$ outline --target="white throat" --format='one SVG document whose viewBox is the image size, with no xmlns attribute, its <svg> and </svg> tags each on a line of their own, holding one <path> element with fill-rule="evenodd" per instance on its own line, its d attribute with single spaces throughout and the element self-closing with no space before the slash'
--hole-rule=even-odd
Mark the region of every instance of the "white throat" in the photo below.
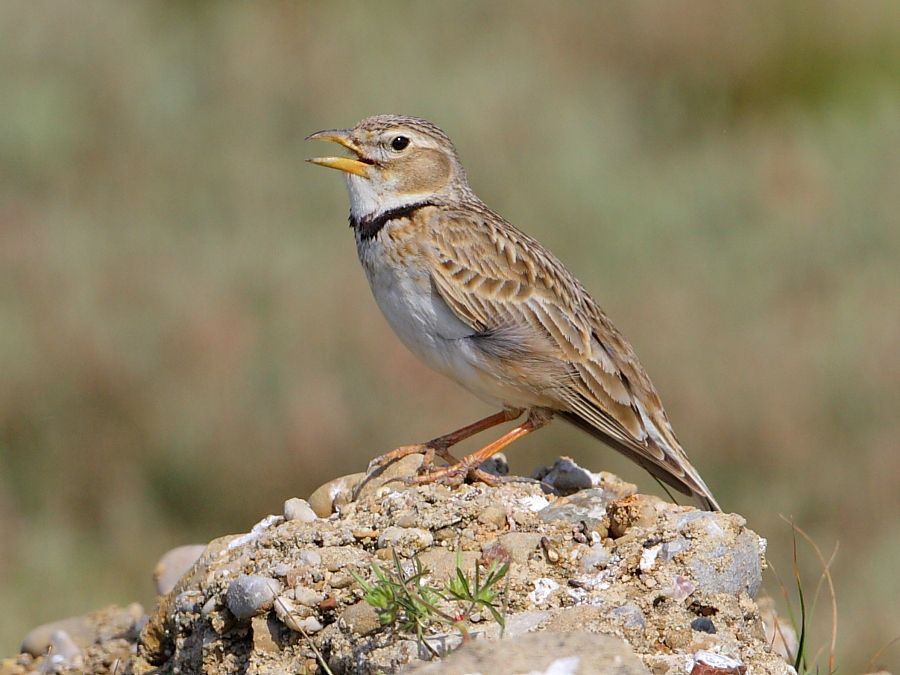
<svg viewBox="0 0 900 675">
<path fill-rule="evenodd" d="M 400 195 L 386 191 L 379 191 L 371 180 L 352 174 L 345 174 L 350 204 L 350 214 L 353 219 L 360 221 L 364 219 L 376 217 L 390 210 L 410 205 L 422 201 L 423 195 L 408 194 Z"/>
</svg>

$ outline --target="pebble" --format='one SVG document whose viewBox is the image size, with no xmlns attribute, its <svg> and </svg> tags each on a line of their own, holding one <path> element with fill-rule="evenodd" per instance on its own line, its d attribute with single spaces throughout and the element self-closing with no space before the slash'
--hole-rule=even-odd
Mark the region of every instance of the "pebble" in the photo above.
<svg viewBox="0 0 900 675">
<path fill-rule="evenodd" d="M 601 544 L 593 544 L 588 552 L 581 560 L 582 569 L 586 572 L 591 572 L 597 569 L 604 569 L 608 564 L 611 557 L 611 553 L 606 547 Z"/>
<path fill-rule="evenodd" d="M 717 545 L 699 547 L 694 553 L 689 565 L 697 585 L 709 594 L 721 593 L 738 594 L 743 591 L 751 597 L 755 597 L 762 583 L 762 565 L 757 537 L 745 530 L 734 539 L 725 538 Z"/>
<path fill-rule="evenodd" d="M 510 532 L 500 536 L 498 541 L 501 547 L 506 551 L 513 563 L 521 565 L 527 564 L 531 554 L 535 551 L 540 544 L 542 536 L 540 533 L 518 532 Z"/>
<path fill-rule="evenodd" d="M 229 585 L 225 598 L 227 607 L 237 619 L 244 620 L 266 611 L 272 607 L 275 598 L 282 590 L 282 584 L 274 579 L 262 576 L 242 574 Z"/>
<path fill-rule="evenodd" d="M 341 614 L 341 618 L 346 624 L 352 632 L 358 635 L 367 635 L 378 630 L 381 626 L 378 616 L 377 610 L 365 601 L 361 601 L 346 608 Z"/>
<path fill-rule="evenodd" d="M 313 550 L 304 550 L 297 557 L 298 562 L 302 565 L 313 567 L 319 567 L 322 563 L 322 558 L 320 552 Z"/>
<path fill-rule="evenodd" d="M 622 537 L 629 529 L 636 528 L 650 529 L 657 523 L 656 504 L 662 500 L 650 495 L 637 494 L 610 503 L 607 509 L 610 521 L 609 528 L 610 535 L 615 538 Z"/>
<path fill-rule="evenodd" d="M 428 548 L 433 545 L 434 538 L 431 532 L 418 528 L 407 528 L 391 526 L 384 529 L 378 536 L 378 547 L 382 549 L 393 547 L 408 553 L 415 553 L 423 549 Z"/>
<path fill-rule="evenodd" d="M 420 553 L 419 559 L 423 566 L 427 568 L 433 581 L 439 584 L 453 578 L 456 574 L 457 564 L 467 576 L 473 570 L 478 561 L 479 555 L 477 551 L 450 551 L 443 549 L 431 549 Z"/>
<path fill-rule="evenodd" d="M 49 653 L 42 663 L 39 672 L 44 673 L 54 673 L 64 669 L 79 669 L 82 665 L 82 652 L 65 630 L 56 630 L 50 635 Z"/>
<path fill-rule="evenodd" d="M 680 535 L 670 542 L 664 543 L 660 552 L 660 558 L 665 562 L 673 560 L 675 556 L 690 549 L 690 541 Z"/>
<path fill-rule="evenodd" d="M 309 607 L 315 607 L 324 599 L 325 594 L 310 588 L 302 586 L 298 586 L 293 589 L 294 593 L 294 599 L 300 604 Z"/>
<path fill-rule="evenodd" d="M 330 586 L 335 589 L 342 589 L 348 587 L 353 583 L 353 579 L 349 574 L 341 573 L 335 573 L 330 580 Z"/>
<path fill-rule="evenodd" d="M 153 579 L 157 595 L 166 595 L 174 588 L 176 584 L 191 568 L 207 548 L 206 544 L 196 544 L 192 545 L 185 545 L 174 548 L 165 553 L 158 561 L 153 572 Z"/>
<path fill-rule="evenodd" d="M 706 617 L 698 617 L 692 621 L 690 625 L 692 630 L 712 634 L 716 634 L 717 631 L 712 621 Z"/>
<path fill-rule="evenodd" d="M 95 631 L 92 622 L 86 617 L 73 617 L 39 626 L 31 630 L 24 638 L 20 650 L 35 656 L 40 656 L 46 653 L 50 649 L 52 636 L 58 632 L 63 632 L 76 644 L 86 648 L 94 641 Z"/>
<path fill-rule="evenodd" d="M 480 512 L 477 519 L 481 523 L 487 525 L 491 525 L 498 529 L 502 529 L 506 527 L 507 521 L 507 512 L 504 507 L 497 505 L 489 505 Z"/>
<path fill-rule="evenodd" d="M 567 495 L 597 486 L 597 478 L 589 471 L 580 466 L 568 457 L 559 457 L 551 467 L 544 467 L 534 472 L 532 477 L 553 488 L 560 494 Z"/>
<path fill-rule="evenodd" d="M 543 522 L 550 522 L 561 520 L 575 525 L 586 524 L 589 530 L 594 530 L 600 527 L 606 529 L 607 505 L 619 496 L 614 493 L 601 488 L 596 488 L 581 491 L 570 496 L 558 499 L 548 506 L 537 513 Z"/>
<path fill-rule="evenodd" d="M 497 453 L 480 464 L 479 468 L 487 473 L 497 476 L 507 476 L 509 473 L 509 468 L 508 461 L 504 453 Z"/>
<path fill-rule="evenodd" d="M 694 665 L 689 675 L 745 675 L 747 668 L 738 660 L 719 654 L 707 651 L 698 651 L 693 656 Z"/>
<path fill-rule="evenodd" d="M 609 616 L 621 623 L 622 626 L 627 629 L 638 629 L 643 630 L 645 626 L 645 618 L 643 613 L 639 607 L 632 603 L 628 603 L 607 612 Z"/>
<path fill-rule="evenodd" d="M 366 473 L 356 473 L 337 478 L 324 484 L 315 490 L 308 499 L 308 503 L 316 515 L 322 518 L 328 518 L 335 510 L 335 506 L 352 500 L 353 492 L 366 477 Z"/>
<path fill-rule="evenodd" d="M 538 578 L 533 582 L 534 586 L 534 590 L 528 593 L 529 600 L 534 604 L 539 605 L 547 601 L 552 594 L 560 587 L 557 582 L 549 578 Z"/>
<path fill-rule="evenodd" d="M 318 517 L 316 513 L 306 500 L 295 497 L 284 501 L 283 512 L 286 521 L 297 521 L 305 523 L 314 522 Z"/>
</svg>

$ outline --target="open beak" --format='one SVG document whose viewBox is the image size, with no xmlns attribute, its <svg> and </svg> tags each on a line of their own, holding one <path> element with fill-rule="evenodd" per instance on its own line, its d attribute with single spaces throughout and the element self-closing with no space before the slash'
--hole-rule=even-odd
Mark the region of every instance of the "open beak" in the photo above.
<svg viewBox="0 0 900 675">
<path fill-rule="evenodd" d="M 324 140 L 336 143 L 346 148 L 356 155 L 356 158 L 342 157 L 321 157 L 308 159 L 309 162 L 326 167 L 336 169 L 368 179 L 368 167 L 374 163 L 365 158 L 360 150 L 351 139 L 349 130 L 333 129 L 320 131 L 309 135 L 305 140 Z"/>
</svg>

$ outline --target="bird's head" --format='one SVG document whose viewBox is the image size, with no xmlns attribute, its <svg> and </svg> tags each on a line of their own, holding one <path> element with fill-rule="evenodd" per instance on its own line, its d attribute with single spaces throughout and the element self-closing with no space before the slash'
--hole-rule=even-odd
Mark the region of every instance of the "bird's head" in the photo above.
<svg viewBox="0 0 900 675">
<path fill-rule="evenodd" d="M 351 204 L 351 213 L 356 217 L 364 217 L 420 201 L 446 199 L 456 192 L 468 190 L 465 174 L 451 141 L 440 128 L 423 119 L 396 115 L 380 115 L 363 119 L 354 128 L 323 130 L 308 136 L 306 140 L 325 140 L 337 143 L 351 152 L 353 157 L 319 157 L 308 160 L 318 165 L 341 170 L 345 173 Z"/>
</svg>

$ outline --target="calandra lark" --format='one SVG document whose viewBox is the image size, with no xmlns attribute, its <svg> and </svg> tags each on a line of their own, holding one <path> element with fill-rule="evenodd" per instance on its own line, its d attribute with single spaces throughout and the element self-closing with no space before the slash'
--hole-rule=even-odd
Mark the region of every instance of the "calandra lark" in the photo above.
<svg viewBox="0 0 900 675">
<path fill-rule="evenodd" d="M 597 437 L 679 491 L 696 498 L 703 508 L 719 510 L 718 504 L 679 444 L 655 389 L 631 347 L 583 286 L 552 253 L 487 207 L 471 189 L 452 142 L 440 128 L 421 118 L 384 114 L 364 119 L 351 129 L 320 130 L 307 138 L 337 142 L 354 156 L 314 158 L 312 163 L 344 171 L 350 198 L 350 219 L 359 255 L 377 304 L 400 339 L 425 362 L 501 411 L 426 444 L 400 447 L 377 460 L 383 463 L 413 452 L 425 452 L 429 471 L 414 478 L 414 482 L 459 481 L 473 474 L 486 482 L 492 479 L 477 468 L 485 459 L 558 416 Z M 519 417 L 527 411 L 526 421 L 459 462 L 448 452 L 450 446 L 479 432 Z M 435 452 L 449 463 L 446 468 L 430 468 Z"/>
</svg>

